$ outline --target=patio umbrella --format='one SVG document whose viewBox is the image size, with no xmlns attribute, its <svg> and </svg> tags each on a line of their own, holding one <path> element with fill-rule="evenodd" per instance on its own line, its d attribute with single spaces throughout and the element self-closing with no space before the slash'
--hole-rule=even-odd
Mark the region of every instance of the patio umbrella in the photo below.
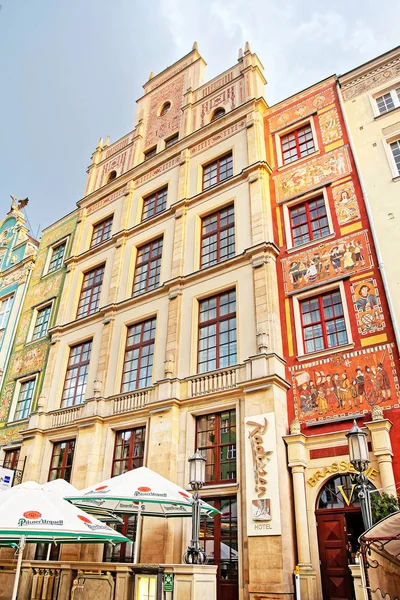
<svg viewBox="0 0 400 600">
<path fill-rule="evenodd" d="M 91 506 L 96 506 L 118 514 L 138 514 L 137 529 L 137 541 L 135 545 L 134 562 L 137 562 L 138 550 L 140 543 L 140 525 L 142 516 L 165 517 L 191 517 L 193 500 L 190 493 L 150 469 L 146 467 L 140 467 L 125 473 L 84 489 L 76 495 L 68 495 L 65 499 L 85 509 Z M 201 505 L 201 513 L 206 516 L 214 516 L 220 512 L 216 509 L 202 500 Z"/>
<path fill-rule="evenodd" d="M 67 502 L 57 493 L 45 489 L 35 482 L 26 482 L 1 494 L 0 527 L 0 544 L 18 545 L 19 551 L 12 600 L 16 600 L 22 561 L 22 554 L 26 543 L 50 542 L 75 543 L 118 543 L 131 541 L 110 527 L 88 515 L 77 507 Z"/>
</svg>

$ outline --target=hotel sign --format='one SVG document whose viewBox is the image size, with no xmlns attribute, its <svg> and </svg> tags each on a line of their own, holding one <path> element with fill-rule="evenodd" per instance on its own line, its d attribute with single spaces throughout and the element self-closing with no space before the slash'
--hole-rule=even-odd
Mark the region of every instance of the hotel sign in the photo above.
<svg viewBox="0 0 400 600">
<path fill-rule="evenodd" d="M 268 413 L 245 418 L 245 447 L 247 532 L 249 536 L 281 535 L 280 510 L 278 478 L 278 468 L 276 444 L 275 419 L 274 413 Z"/>
</svg>

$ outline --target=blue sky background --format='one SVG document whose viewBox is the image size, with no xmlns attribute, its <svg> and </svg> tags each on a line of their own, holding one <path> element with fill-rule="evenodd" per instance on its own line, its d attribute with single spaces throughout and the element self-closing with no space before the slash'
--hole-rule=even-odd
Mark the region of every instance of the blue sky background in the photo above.
<svg viewBox="0 0 400 600">
<path fill-rule="evenodd" d="M 266 90 L 267 101 L 272 104 L 334 73 L 342 73 L 399 44 L 400 1 L 391 0 L 379 3 L 374 0 L 338 0 L 331 2 L 316 0 L 263 0 L 254 11 L 255 4 L 232 0 L 0 0 L 0 133 L 1 137 L 0 218 L 8 211 L 10 204 L 9 194 L 30 198 L 27 213 L 34 234 L 73 209 L 83 193 L 90 158 L 99 138 L 110 135 L 113 142 L 133 128 L 135 101 L 142 93 L 142 86 L 151 71 L 158 72 L 190 51 L 194 40 L 198 41 L 200 52 L 208 64 L 207 80 L 236 63 L 239 48 L 247 40 L 263 62 L 268 83 Z"/>
</svg>

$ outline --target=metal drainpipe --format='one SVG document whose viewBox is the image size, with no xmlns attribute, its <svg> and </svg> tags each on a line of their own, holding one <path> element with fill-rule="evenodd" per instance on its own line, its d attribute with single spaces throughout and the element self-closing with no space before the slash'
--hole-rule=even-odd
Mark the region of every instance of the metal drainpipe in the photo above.
<svg viewBox="0 0 400 600">
<path fill-rule="evenodd" d="M 378 240 L 374 225 L 373 219 L 368 197 L 355 151 L 354 144 L 352 136 L 344 108 L 340 85 L 337 77 L 336 79 L 336 83 L 339 101 L 349 140 L 349 144 L 351 149 L 361 187 L 368 218 L 378 262 L 378 267 L 380 271 L 388 305 L 398 350 L 400 351 L 400 333 L 398 327 L 389 289 L 385 267 L 381 254 Z"/>
</svg>

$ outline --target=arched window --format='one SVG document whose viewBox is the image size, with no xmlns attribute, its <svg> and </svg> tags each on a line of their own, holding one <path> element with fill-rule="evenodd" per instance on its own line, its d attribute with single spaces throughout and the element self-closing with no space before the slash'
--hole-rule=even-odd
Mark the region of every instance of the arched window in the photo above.
<svg viewBox="0 0 400 600">
<path fill-rule="evenodd" d="M 160 117 L 164 116 L 168 111 L 171 107 L 171 103 L 168 101 L 164 103 L 160 111 Z"/>
<path fill-rule="evenodd" d="M 114 170 L 110 172 L 107 182 L 108 183 L 114 180 L 117 176 L 117 172 Z"/>
<path fill-rule="evenodd" d="M 334 509 L 350 507 L 359 507 L 360 503 L 356 489 L 357 483 L 355 473 L 344 473 L 329 479 L 322 488 L 319 495 L 316 506 L 317 509 Z M 368 483 L 370 490 L 374 490 L 375 486 L 370 482 Z"/>
<path fill-rule="evenodd" d="M 225 115 L 225 109 L 223 108 L 219 108 L 215 110 L 211 118 L 210 122 L 212 122 L 220 118 Z"/>
</svg>

